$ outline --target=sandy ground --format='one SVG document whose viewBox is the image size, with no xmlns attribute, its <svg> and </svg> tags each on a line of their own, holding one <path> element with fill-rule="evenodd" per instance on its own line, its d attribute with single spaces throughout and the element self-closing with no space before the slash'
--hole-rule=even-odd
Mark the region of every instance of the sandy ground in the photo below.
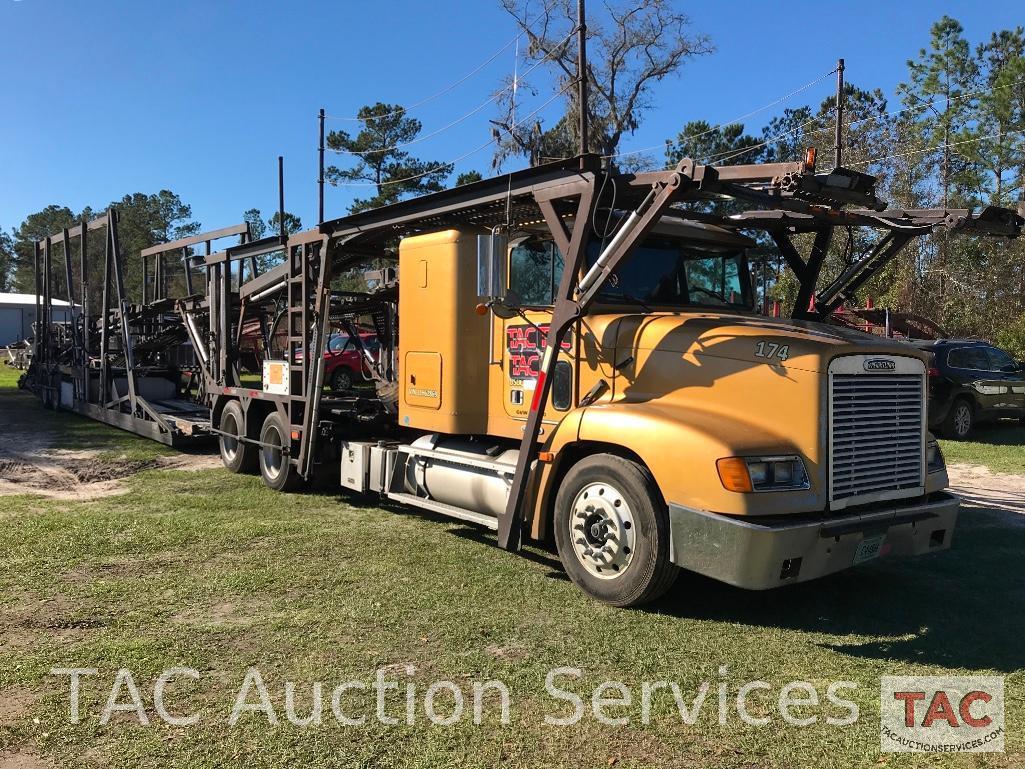
<svg viewBox="0 0 1025 769">
<path fill-rule="evenodd" d="M 983 466 L 963 464 L 955 464 L 948 467 L 951 490 L 961 498 L 964 504 L 1009 513 L 1008 519 L 1025 526 L 1025 476 L 995 473 Z"/>
<path fill-rule="evenodd" d="M 180 454 L 143 461 L 123 459 L 99 459 L 100 451 L 60 449 L 54 446 L 60 436 L 44 432 L 25 433 L 7 432 L 0 440 L 0 496 L 29 493 L 56 499 L 86 500 L 119 494 L 125 492 L 124 479 L 142 470 L 158 468 L 189 470 L 197 470 L 221 467 L 219 454 Z"/>
</svg>

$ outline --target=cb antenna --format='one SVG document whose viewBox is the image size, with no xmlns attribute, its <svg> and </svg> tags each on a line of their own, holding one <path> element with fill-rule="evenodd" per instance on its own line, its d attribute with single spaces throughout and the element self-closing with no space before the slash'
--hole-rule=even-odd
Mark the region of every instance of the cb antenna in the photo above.
<svg viewBox="0 0 1025 769">
<path fill-rule="evenodd" d="M 278 190 L 279 204 L 278 208 L 279 218 L 279 238 L 283 244 L 286 240 L 284 195 L 283 156 L 278 156 Z"/>
</svg>

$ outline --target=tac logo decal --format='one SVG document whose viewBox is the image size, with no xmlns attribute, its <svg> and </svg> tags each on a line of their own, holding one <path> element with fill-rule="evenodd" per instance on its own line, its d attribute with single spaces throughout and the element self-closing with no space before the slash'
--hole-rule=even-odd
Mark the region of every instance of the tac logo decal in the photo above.
<svg viewBox="0 0 1025 769">
<path fill-rule="evenodd" d="M 866 371 L 894 371 L 896 367 L 896 362 L 890 359 L 880 358 L 866 360 L 863 365 Z"/>
<path fill-rule="evenodd" d="M 506 330 L 506 343 L 509 359 L 508 377 L 513 380 L 529 380 L 538 378 L 542 356 L 547 344 L 548 324 L 541 324 L 536 327 L 531 325 L 508 326 Z M 568 353 L 572 348 L 569 333 L 561 344 L 560 349 Z"/>
<path fill-rule="evenodd" d="M 998 676 L 893 677 L 881 678 L 880 709 L 881 727 L 880 746 L 881 752 L 1004 752 L 1004 678 Z"/>
</svg>

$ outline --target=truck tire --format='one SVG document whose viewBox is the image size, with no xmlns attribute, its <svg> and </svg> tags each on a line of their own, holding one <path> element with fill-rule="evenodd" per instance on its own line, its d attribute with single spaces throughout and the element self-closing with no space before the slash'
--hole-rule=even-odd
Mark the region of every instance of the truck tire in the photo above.
<svg viewBox="0 0 1025 769">
<path fill-rule="evenodd" d="M 945 436 L 954 440 L 966 440 L 970 437 L 975 421 L 974 407 L 971 401 L 966 398 L 958 398 L 951 407 L 943 423 L 942 430 Z"/>
<path fill-rule="evenodd" d="M 299 487 L 301 480 L 296 466 L 291 463 L 290 457 L 282 452 L 282 447 L 290 445 L 290 431 L 278 413 L 273 411 L 265 419 L 260 435 L 259 467 L 262 478 L 268 487 L 277 491 L 292 491 Z"/>
<path fill-rule="evenodd" d="M 221 415 L 220 424 L 219 447 L 223 465 L 232 473 L 255 473 L 257 469 L 259 447 L 253 444 L 244 442 L 238 438 L 246 437 L 245 418 L 241 404 L 237 401 L 230 401 L 224 408 Z"/>
<path fill-rule="evenodd" d="M 670 560 L 670 534 L 666 506 L 650 472 L 639 464 L 615 455 L 603 453 L 587 457 L 573 466 L 562 481 L 555 503 L 554 524 L 557 550 L 568 575 L 582 590 L 598 600 L 619 607 L 637 606 L 654 600 L 670 589 L 680 571 Z"/>
</svg>

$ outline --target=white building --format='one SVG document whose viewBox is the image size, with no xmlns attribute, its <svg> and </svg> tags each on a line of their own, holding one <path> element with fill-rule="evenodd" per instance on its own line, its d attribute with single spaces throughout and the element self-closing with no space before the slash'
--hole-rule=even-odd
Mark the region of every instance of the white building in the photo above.
<svg viewBox="0 0 1025 769">
<path fill-rule="evenodd" d="M 4 347 L 33 337 L 32 325 L 36 318 L 36 298 L 34 294 L 0 293 L 0 347 Z M 52 315 L 55 322 L 69 320 L 71 316 L 71 306 L 66 300 L 52 299 Z"/>
</svg>

